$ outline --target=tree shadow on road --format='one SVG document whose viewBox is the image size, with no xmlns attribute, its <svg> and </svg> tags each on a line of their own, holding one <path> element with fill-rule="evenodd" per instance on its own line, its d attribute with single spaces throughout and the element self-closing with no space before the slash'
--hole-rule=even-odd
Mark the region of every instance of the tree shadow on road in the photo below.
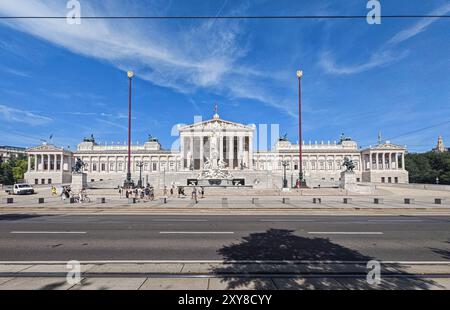
<svg viewBox="0 0 450 310">
<path fill-rule="evenodd" d="M 17 214 L 11 213 L 13 214 L 4 214 L 0 215 L 0 221 L 17 221 L 35 218 L 47 216 L 51 216 L 53 215 L 48 215 L 30 214 Z"/>
<path fill-rule="evenodd" d="M 449 249 L 445 249 L 431 248 L 432 251 L 440 255 L 443 259 L 448 260 L 450 260 L 450 251 Z M 450 248 L 450 241 L 446 241 L 447 244 Z"/>
<path fill-rule="evenodd" d="M 375 258 L 364 255 L 356 251 L 332 242 L 326 238 L 308 238 L 295 235 L 293 230 L 271 229 L 261 233 L 254 233 L 242 238 L 241 242 L 219 248 L 218 253 L 223 257 L 225 265 L 213 268 L 213 272 L 220 277 L 222 284 L 226 284 L 226 289 L 255 289 L 259 290 L 276 289 L 409 289 L 427 289 L 437 285 L 432 281 L 408 276 L 401 266 L 393 264 L 388 266 L 382 266 L 381 283 L 377 285 L 369 285 L 366 279 L 368 271 L 367 263 Z M 404 276 L 400 279 L 395 279 L 387 276 L 393 273 L 400 273 Z M 346 263 L 331 263 L 331 261 L 346 261 Z M 259 261 L 257 264 L 242 261 Z M 266 261 L 278 261 L 271 263 Z"/>
</svg>

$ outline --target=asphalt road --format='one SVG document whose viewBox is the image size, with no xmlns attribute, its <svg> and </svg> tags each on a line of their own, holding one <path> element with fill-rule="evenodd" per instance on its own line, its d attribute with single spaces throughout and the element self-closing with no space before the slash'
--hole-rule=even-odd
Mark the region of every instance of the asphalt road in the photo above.
<svg viewBox="0 0 450 310">
<path fill-rule="evenodd" d="M 223 260 L 228 261 L 251 260 L 308 260 L 321 261 L 325 260 L 366 261 L 373 259 L 388 261 L 450 261 L 450 217 L 446 216 L 247 216 L 181 216 L 131 215 L 12 215 L 0 215 L 0 261 L 60 261 L 77 260 L 81 261 L 154 260 Z"/>
</svg>

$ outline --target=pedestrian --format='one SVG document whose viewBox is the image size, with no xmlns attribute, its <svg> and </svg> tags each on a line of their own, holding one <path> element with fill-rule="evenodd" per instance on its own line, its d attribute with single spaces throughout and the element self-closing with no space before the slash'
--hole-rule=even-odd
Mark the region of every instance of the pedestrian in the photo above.
<svg viewBox="0 0 450 310">
<path fill-rule="evenodd" d="M 197 191 L 196 187 L 193 187 L 192 195 L 191 198 L 196 202 L 194 203 L 198 203 L 197 195 Z"/>
<path fill-rule="evenodd" d="M 125 194 L 125 195 L 128 200 L 129 196 L 129 191 L 130 190 L 126 189 Z"/>
<path fill-rule="evenodd" d="M 51 193 L 52 197 L 57 195 L 57 190 L 55 186 L 52 186 L 51 189 Z"/>
<path fill-rule="evenodd" d="M 61 194 L 60 197 L 61 195 L 61 200 L 65 200 L 67 198 L 66 193 L 67 195 L 67 191 L 66 187 L 63 187 L 62 190 Z"/>
<path fill-rule="evenodd" d="M 204 196 L 204 187 L 201 187 L 201 197 L 203 200 Z"/>
<path fill-rule="evenodd" d="M 122 186 L 119 186 L 118 190 L 120 197 L 121 198 L 122 198 L 123 190 Z"/>
<path fill-rule="evenodd" d="M 150 190 L 150 200 L 152 200 L 153 201 L 155 197 L 154 193 L 154 189 L 151 185 Z"/>
</svg>

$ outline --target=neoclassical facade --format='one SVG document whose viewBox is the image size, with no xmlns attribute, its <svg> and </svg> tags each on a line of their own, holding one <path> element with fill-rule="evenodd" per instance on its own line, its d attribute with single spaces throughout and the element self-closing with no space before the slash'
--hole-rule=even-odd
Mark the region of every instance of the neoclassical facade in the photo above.
<svg viewBox="0 0 450 310">
<path fill-rule="evenodd" d="M 133 180 L 137 180 L 141 174 L 144 181 L 159 187 L 167 186 L 171 184 L 188 185 L 188 180 L 199 178 L 201 171 L 213 161 L 220 161 L 233 177 L 245 180 L 245 186 L 272 188 L 280 188 L 285 170 L 289 185 L 294 185 L 299 173 L 299 145 L 292 143 L 286 139 L 279 139 L 270 150 L 258 150 L 255 133 L 257 126 L 241 124 L 221 119 L 217 113 L 209 120 L 179 127 L 179 146 L 171 150 L 163 149 L 158 140 L 152 139 L 141 145 L 132 145 L 131 171 Z M 307 184 L 311 187 L 338 187 L 343 162 L 346 157 L 354 162 L 357 182 L 396 183 L 408 183 L 408 173 L 405 169 L 404 158 L 407 148 L 387 142 L 361 150 L 355 141 L 342 137 L 339 142 L 303 143 L 302 167 Z M 115 187 L 122 183 L 126 175 L 128 158 L 126 145 L 99 145 L 92 137 L 78 144 L 76 152 L 46 144 L 27 149 L 29 165 L 25 178 L 30 184 L 52 184 L 71 183 L 71 168 L 78 157 L 86 164 L 84 171 L 88 177 L 88 181 Z"/>
</svg>

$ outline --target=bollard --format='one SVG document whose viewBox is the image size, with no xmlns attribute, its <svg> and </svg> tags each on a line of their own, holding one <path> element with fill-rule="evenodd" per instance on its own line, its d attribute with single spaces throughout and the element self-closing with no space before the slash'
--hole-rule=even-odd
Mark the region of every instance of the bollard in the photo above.
<svg viewBox="0 0 450 310">
<path fill-rule="evenodd" d="M 14 203 L 14 199 L 10 197 L 6 198 L 4 198 L 2 199 L 2 203 L 9 204 L 10 204 Z"/>
<path fill-rule="evenodd" d="M 316 204 L 321 204 L 321 198 L 313 198 L 313 203 Z"/>
<path fill-rule="evenodd" d="M 404 204 L 413 204 L 414 203 L 414 199 L 410 198 L 405 198 L 404 200 Z"/>
<path fill-rule="evenodd" d="M 96 203 L 101 204 L 102 204 L 106 203 L 106 199 L 103 197 L 98 198 L 96 199 Z"/>
<path fill-rule="evenodd" d="M 383 199 L 381 198 L 374 198 L 373 203 L 376 204 L 382 204 L 383 203 Z"/>
<path fill-rule="evenodd" d="M 343 203 L 346 204 L 351 203 L 352 199 L 353 198 L 343 198 Z"/>
<path fill-rule="evenodd" d="M 131 204 L 135 204 L 136 202 L 136 198 L 132 197 L 134 198 L 128 198 L 128 203 Z"/>
<path fill-rule="evenodd" d="M 38 198 L 38 204 L 42 204 L 46 201 L 45 200 L 44 198 Z"/>
<path fill-rule="evenodd" d="M 259 198 L 252 198 L 252 204 L 255 204 L 259 203 Z"/>
<path fill-rule="evenodd" d="M 444 203 L 446 201 L 442 198 L 435 198 L 434 200 L 434 204 L 438 204 L 440 205 Z"/>
<path fill-rule="evenodd" d="M 290 198 L 282 198 L 282 203 L 284 204 L 288 204 L 290 202 Z"/>
<path fill-rule="evenodd" d="M 167 198 L 165 197 L 161 197 L 160 200 L 161 203 L 166 204 L 167 202 Z"/>
</svg>

